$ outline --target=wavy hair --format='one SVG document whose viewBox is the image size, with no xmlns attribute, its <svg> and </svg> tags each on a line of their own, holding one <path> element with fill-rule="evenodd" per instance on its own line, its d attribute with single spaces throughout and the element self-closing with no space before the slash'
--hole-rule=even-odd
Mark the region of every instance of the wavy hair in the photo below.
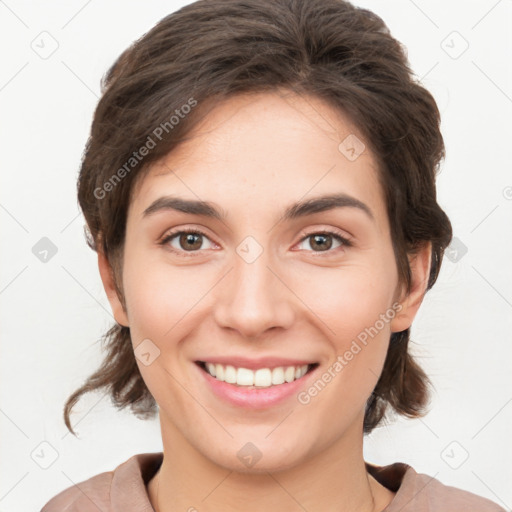
<svg viewBox="0 0 512 512">
<path fill-rule="evenodd" d="M 127 213 L 136 181 L 141 179 L 149 167 L 179 145 L 212 105 L 238 94 L 283 89 L 319 98 L 348 117 L 364 137 L 379 165 L 379 178 L 385 197 L 399 279 L 410 291 L 411 279 L 408 257 L 428 242 L 432 243 L 431 265 L 427 289 L 431 288 L 438 276 L 444 251 L 453 236 L 450 221 L 437 202 L 435 179 L 445 152 L 438 108 L 432 96 L 412 74 L 403 45 L 393 38 L 384 22 L 374 13 L 341 0 L 199 0 L 167 16 L 122 53 L 103 78 L 101 98 L 96 108 L 78 179 L 78 200 L 86 220 L 89 246 L 105 254 L 112 268 L 119 297 L 124 305 L 121 270 Z M 69 417 L 71 410 L 83 394 L 102 389 L 107 390 L 117 408 L 129 407 L 138 417 L 149 418 L 157 412 L 156 402 L 146 386 L 137 366 L 130 338 L 130 328 L 115 324 L 103 337 L 104 360 L 99 368 L 68 398 L 63 410 L 66 427 L 74 434 Z M 367 402 L 364 421 L 364 432 L 368 433 L 382 421 L 389 405 L 397 413 L 411 417 L 423 416 L 429 400 L 429 379 L 407 350 L 411 332 L 407 330 L 392 334 L 382 374 Z M 134 152 L 155 138 L 155 127 L 165 127 L 158 131 L 158 142 L 141 162 L 131 165 Z M 198 104 L 176 123 L 172 123 L 171 116 L 184 112 L 192 97 Z"/>
</svg>

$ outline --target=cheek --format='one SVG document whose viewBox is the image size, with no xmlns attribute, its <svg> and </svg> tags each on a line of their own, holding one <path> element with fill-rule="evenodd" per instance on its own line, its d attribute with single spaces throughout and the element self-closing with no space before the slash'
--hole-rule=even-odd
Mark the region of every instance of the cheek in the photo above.
<svg viewBox="0 0 512 512">
<path fill-rule="evenodd" d="M 354 400 L 365 396 L 365 392 L 371 392 L 381 372 L 387 352 L 391 331 L 391 322 L 401 307 L 393 301 L 397 276 L 396 271 L 388 266 L 384 268 L 377 262 L 371 265 L 339 269 L 331 274 L 329 278 L 322 280 L 323 286 L 315 285 L 313 292 L 308 295 L 311 299 L 307 306 L 323 321 L 325 334 L 330 341 L 333 352 L 331 363 L 331 373 L 341 377 L 335 379 L 339 385 L 334 387 L 343 389 L 343 393 L 353 394 Z M 339 364 L 334 367 L 336 360 Z"/>
<path fill-rule="evenodd" d="M 197 323 L 197 313 L 201 304 L 201 298 L 212 287 L 189 267 L 177 268 L 167 264 L 146 259 L 147 255 L 134 251 L 125 260 L 123 280 L 132 342 L 137 354 L 137 346 L 144 340 L 150 340 L 157 348 L 152 348 L 158 355 L 151 364 L 147 365 L 136 359 L 141 374 L 148 388 L 161 408 L 168 410 L 184 410 L 189 399 L 188 395 L 184 395 L 179 384 L 187 379 L 187 354 L 180 343 Z"/>
<path fill-rule="evenodd" d="M 170 331 L 174 331 L 185 317 L 192 314 L 194 308 L 211 287 L 208 280 L 203 278 L 191 267 L 175 267 L 158 262 L 152 262 L 144 261 L 136 255 L 125 262 L 124 279 L 128 316 L 132 333 L 132 338 L 143 337 L 161 339 L 169 335 Z"/>
<path fill-rule="evenodd" d="M 355 263 L 331 269 L 320 269 L 311 271 L 306 284 L 295 283 L 295 289 L 300 289 L 301 296 L 307 297 L 307 304 L 315 314 L 323 320 L 331 333 L 330 338 L 344 342 L 349 338 L 356 337 L 361 331 L 374 325 L 392 306 L 396 284 L 397 276 L 395 268 L 377 261 L 368 261 L 361 263 Z M 382 329 L 381 322 L 377 325 Z"/>
</svg>

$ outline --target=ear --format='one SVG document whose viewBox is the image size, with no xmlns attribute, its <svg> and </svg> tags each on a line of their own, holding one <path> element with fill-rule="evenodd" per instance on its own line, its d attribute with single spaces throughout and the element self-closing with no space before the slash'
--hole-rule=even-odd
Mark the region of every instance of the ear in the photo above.
<svg viewBox="0 0 512 512">
<path fill-rule="evenodd" d="M 428 242 L 415 254 L 409 257 L 409 263 L 411 271 L 411 291 L 407 294 L 403 292 L 399 302 L 403 307 L 396 315 L 391 322 L 391 332 L 400 332 L 410 327 L 422 302 L 427 287 L 430 270 L 431 260 L 431 242 Z"/>
<path fill-rule="evenodd" d="M 107 258 L 101 250 L 98 250 L 98 266 L 102 282 L 115 319 L 118 323 L 129 328 L 129 323 L 127 314 L 118 296 L 114 281 L 114 276 L 112 268 Z"/>
</svg>

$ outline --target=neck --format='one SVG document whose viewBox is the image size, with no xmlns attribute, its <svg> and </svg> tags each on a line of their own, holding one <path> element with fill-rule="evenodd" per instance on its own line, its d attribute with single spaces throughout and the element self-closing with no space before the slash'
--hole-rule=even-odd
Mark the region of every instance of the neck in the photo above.
<svg viewBox="0 0 512 512">
<path fill-rule="evenodd" d="M 264 510 L 268 512 L 287 510 L 325 512 L 335 510 L 341 512 L 381 512 L 390 502 L 395 495 L 376 481 L 366 470 L 362 452 L 362 434 L 358 436 L 359 442 L 354 442 L 354 436 L 347 435 L 325 450 L 289 469 L 256 473 L 244 473 L 222 467 L 212 462 L 196 450 L 175 430 L 162 428 L 164 447 L 164 457 L 159 471 L 148 485 L 149 498 L 156 512 L 172 512 L 177 510 L 209 512 L 232 512 L 241 510 L 252 512 Z"/>
</svg>

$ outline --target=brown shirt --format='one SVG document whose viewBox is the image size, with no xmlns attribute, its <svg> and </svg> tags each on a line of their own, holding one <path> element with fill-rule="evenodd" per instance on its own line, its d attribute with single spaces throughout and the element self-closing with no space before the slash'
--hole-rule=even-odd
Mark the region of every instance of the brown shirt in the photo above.
<svg viewBox="0 0 512 512">
<path fill-rule="evenodd" d="M 45 504 L 41 512 L 154 512 L 148 497 L 146 485 L 159 469 L 163 459 L 163 452 L 138 454 L 119 465 L 114 471 L 102 473 L 68 488 L 58 494 Z M 507 512 L 492 501 L 467 491 L 445 485 L 434 478 L 417 472 L 410 466 L 404 463 L 395 463 L 384 467 L 366 463 L 367 471 L 385 487 L 397 494 L 383 512 Z"/>
</svg>

